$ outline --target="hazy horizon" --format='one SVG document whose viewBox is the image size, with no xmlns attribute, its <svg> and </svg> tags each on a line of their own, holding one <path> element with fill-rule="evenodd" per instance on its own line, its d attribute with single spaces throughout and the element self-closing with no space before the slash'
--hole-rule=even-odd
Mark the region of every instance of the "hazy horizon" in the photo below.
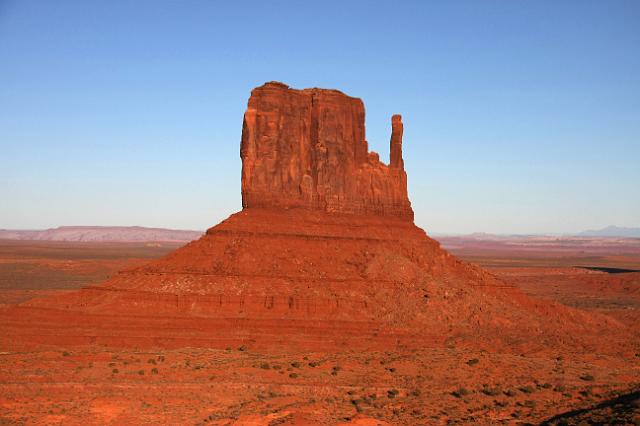
<svg viewBox="0 0 640 426">
<path fill-rule="evenodd" d="M 636 234 L 640 233 L 640 228 L 619 227 L 613 225 L 597 229 L 586 229 L 581 231 L 560 233 L 549 232 L 527 233 L 490 233 L 479 231 L 465 233 L 455 232 L 450 232 L 428 231 L 429 236 L 437 238 L 440 237 L 462 237 L 474 235 L 483 235 L 499 237 L 556 237 L 560 238 L 565 237 L 608 238 L 639 238 Z M 181 232 L 200 232 L 204 233 L 208 228 L 201 229 L 187 228 L 152 227 L 138 224 L 136 225 L 105 225 L 95 224 L 93 225 L 62 225 L 45 228 L 0 228 L 0 231 L 13 232 L 38 232 L 68 228 L 109 228 L 113 229 L 124 228 L 130 229 L 141 228 L 148 230 L 176 231 Z M 580 235 L 582 234 L 603 231 L 609 231 L 608 235 Z M 634 235 L 620 235 L 632 231 Z M 621 234 L 610 235 L 616 231 Z M 0 239 L 5 238 L 0 234 Z M 610 228 L 617 228 L 613 230 Z"/>
<path fill-rule="evenodd" d="M 314 87 L 335 88 L 365 101 L 368 145 L 387 162 L 391 114 L 404 115 L 404 153 L 410 197 L 418 224 L 430 233 L 563 234 L 610 226 L 640 227 L 640 50 L 640 3 L 629 1 L 599 2 L 467 2 L 443 3 L 403 2 L 380 6 L 364 2 L 301 4 L 290 2 L 229 4 L 198 1 L 183 3 L 152 1 L 93 3 L 78 1 L 0 1 L 0 145 L 0 196 L 3 200 L 0 229 L 43 229 L 66 225 L 144 226 L 177 229 L 207 229 L 241 208 L 239 147 L 243 115 L 251 88 L 276 79 L 297 88 Z"/>
</svg>

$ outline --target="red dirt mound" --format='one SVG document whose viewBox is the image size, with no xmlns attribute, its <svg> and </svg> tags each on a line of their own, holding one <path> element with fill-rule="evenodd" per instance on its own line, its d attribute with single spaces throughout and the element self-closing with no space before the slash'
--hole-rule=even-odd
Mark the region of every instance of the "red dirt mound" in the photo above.
<svg viewBox="0 0 640 426">
<path fill-rule="evenodd" d="M 22 311 L 5 322 L 5 337 L 17 342 L 22 334 L 41 343 L 93 344 L 173 347 L 196 346 L 225 347 L 233 343 L 271 349 L 290 344 L 310 349 L 329 350 L 346 344 L 353 348 L 380 349 L 399 346 L 439 346 L 446 342 L 484 348 L 510 347 L 514 350 L 542 350 L 564 344 L 586 347 L 601 334 L 625 329 L 610 318 L 570 309 L 555 303 L 531 300 L 515 288 L 478 268 L 455 259 L 411 222 L 380 216 L 359 216 L 298 209 L 280 211 L 248 208 L 207 231 L 206 235 L 161 259 L 121 273 L 105 283 L 55 297 L 34 300 L 15 309 Z"/>
</svg>

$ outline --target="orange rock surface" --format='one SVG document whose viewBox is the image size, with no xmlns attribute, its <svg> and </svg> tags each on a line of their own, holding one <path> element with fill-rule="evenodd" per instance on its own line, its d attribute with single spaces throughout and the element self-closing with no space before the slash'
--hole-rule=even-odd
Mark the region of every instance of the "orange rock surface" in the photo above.
<svg viewBox="0 0 640 426">
<path fill-rule="evenodd" d="M 402 138 L 403 127 L 400 115 L 393 115 L 390 147 L 391 161 L 389 167 L 381 162 L 377 153 L 369 153 L 365 133 L 365 114 L 363 102 L 335 90 L 317 89 L 294 90 L 281 83 L 271 82 L 253 90 L 244 117 L 241 148 L 242 168 L 242 190 L 243 208 L 270 207 L 284 208 L 301 207 L 331 212 L 390 215 L 412 221 L 413 213 L 407 194 L 407 179 L 402 158 Z"/>
</svg>

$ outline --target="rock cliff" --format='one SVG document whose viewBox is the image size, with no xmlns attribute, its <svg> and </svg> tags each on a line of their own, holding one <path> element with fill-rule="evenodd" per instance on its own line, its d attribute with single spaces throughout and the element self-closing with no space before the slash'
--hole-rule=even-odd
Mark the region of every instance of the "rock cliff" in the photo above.
<svg viewBox="0 0 640 426">
<path fill-rule="evenodd" d="M 314 89 L 297 90 L 276 82 L 270 82 L 253 90 L 244 117 L 241 146 L 242 170 L 242 196 L 244 208 L 260 207 L 289 208 L 297 207 L 332 212 L 393 216 L 412 221 L 413 213 L 407 194 L 407 178 L 402 157 L 402 140 L 403 126 L 400 114 L 392 116 L 392 134 L 390 144 L 390 165 L 382 164 L 377 153 L 368 151 L 368 144 L 365 138 L 365 113 L 363 101 L 350 97 L 336 90 Z"/>
</svg>

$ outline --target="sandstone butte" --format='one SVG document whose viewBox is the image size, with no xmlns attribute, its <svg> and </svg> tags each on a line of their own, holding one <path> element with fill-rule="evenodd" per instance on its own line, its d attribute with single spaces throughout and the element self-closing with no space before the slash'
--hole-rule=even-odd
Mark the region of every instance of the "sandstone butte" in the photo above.
<svg viewBox="0 0 640 426">
<path fill-rule="evenodd" d="M 281 83 L 268 83 L 252 92 L 244 118 L 241 147 L 242 169 L 242 199 L 244 208 L 290 208 L 299 207 L 330 212 L 394 216 L 409 221 L 414 219 L 407 193 L 407 178 L 402 157 L 402 144 L 403 124 L 399 115 L 393 115 L 390 149 L 390 162 L 388 166 L 380 162 L 378 154 L 368 151 L 368 144 L 365 138 L 365 114 L 363 101 L 349 97 L 338 91 L 318 89 L 293 90 Z"/>
<path fill-rule="evenodd" d="M 291 350 L 391 350 L 395 348 L 464 347 L 493 351 L 551 353 L 563 349 L 624 354 L 634 351 L 623 325 L 606 316 L 573 309 L 548 301 L 530 299 L 514 286 L 473 265 L 456 259 L 414 224 L 402 154 L 403 122 L 398 114 L 391 118 L 390 165 L 381 164 L 377 154 L 369 152 L 364 129 L 365 114 L 363 102 L 335 90 L 314 89 L 295 90 L 273 81 L 253 90 L 244 119 L 240 152 L 242 160 L 242 210 L 207 231 L 204 236 L 158 260 L 120 273 L 103 283 L 60 295 L 32 300 L 0 311 L 0 344 L 2 348 L 69 347 L 87 345 L 140 348 L 225 347 L 242 345 L 250 349 L 280 352 Z"/>
</svg>

